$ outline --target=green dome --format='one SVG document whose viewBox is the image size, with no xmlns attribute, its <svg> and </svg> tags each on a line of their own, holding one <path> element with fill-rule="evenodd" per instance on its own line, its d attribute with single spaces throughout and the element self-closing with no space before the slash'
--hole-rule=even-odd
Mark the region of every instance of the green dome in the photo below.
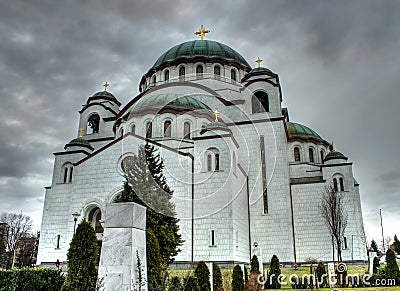
<svg viewBox="0 0 400 291">
<path fill-rule="evenodd" d="M 258 68 L 257 66 L 257 68 L 253 68 L 249 73 L 253 73 L 264 72 L 273 73 L 270 69 L 263 67 Z"/>
<path fill-rule="evenodd" d="M 324 161 L 324 162 L 329 160 L 336 159 L 342 159 L 346 160 L 348 159 L 345 155 L 340 152 L 333 150 L 332 150 L 325 156 Z"/>
<path fill-rule="evenodd" d="M 251 69 L 250 65 L 246 61 L 240 54 L 228 46 L 224 44 L 215 41 L 207 40 L 195 40 L 191 41 L 185 42 L 171 48 L 160 56 L 153 66 L 154 70 L 161 66 L 170 64 L 180 60 L 185 61 L 197 57 L 202 57 L 210 60 L 214 60 L 219 59 L 228 62 L 232 62 L 237 64 L 242 68 L 250 71 Z"/>
<path fill-rule="evenodd" d="M 159 94 L 161 95 L 148 96 L 150 97 L 145 96 L 142 100 L 140 100 L 133 110 L 136 111 L 141 110 L 147 108 L 156 108 L 160 109 L 165 108 L 170 108 L 186 110 L 212 110 L 208 106 L 201 102 L 190 96 L 182 96 L 174 94 Z"/>
<path fill-rule="evenodd" d="M 293 138 L 297 137 L 298 138 L 303 138 L 305 139 L 310 138 L 314 139 L 318 141 L 324 141 L 318 133 L 308 127 L 298 123 L 291 122 L 287 122 L 287 127 L 289 138 Z"/>
<path fill-rule="evenodd" d="M 115 96 L 109 92 L 107 91 L 103 91 L 95 93 L 92 97 L 104 97 L 115 98 Z"/>
<path fill-rule="evenodd" d="M 89 142 L 82 138 L 76 138 L 72 140 L 67 144 L 65 145 L 64 149 L 67 149 L 69 147 L 76 146 L 85 147 L 91 150 L 95 150 L 94 149 Z"/>
</svg>

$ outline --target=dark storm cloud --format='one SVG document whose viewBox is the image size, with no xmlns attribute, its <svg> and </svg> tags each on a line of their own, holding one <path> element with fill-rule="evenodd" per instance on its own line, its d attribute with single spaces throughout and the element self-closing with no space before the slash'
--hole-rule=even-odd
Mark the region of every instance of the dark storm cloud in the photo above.
<svg viewBox="0 0 400 291">
<path fill-rule="evenodd" d="M 141 77 L 164 51 L 178 43 L 193 39 L 195 30 L 202 24 L 211 30 L 208 38 L 225 43 L 238 50 L 252 66 L 258 56 L 264 59 L 263 65 L 279 73 L 283 91 L 284 105 L 288 107 L 291 119 L 312 127 L 355 162 L 354 173 L 361 186 L 364 208 L 389 207 L 387 201 L 397 201 L 400 194 L 396 187 L 399 180 L 397 167 L 400 162 L 397 152 L 400 99 L 399 91 L 400 62 L 398 55 L 400 48 L 400 3 L 396 1 L 162 1 L 16 1 L 3 2 L 0 12 L 0 133 L 0 203 L 15 211 L 19 210 L 21 200 L 31 199 L 41 209 L 37 199 L 43 199 L 43 187 L 50 183 L 53 157 L 52 152 L 62 150 L 62 146 L 77 135 L 78 110 L 90 95 L 102 89 L 101 85 L 107 80 L 111 85 L 109 89 L 125 104 L 138 93 L 137 87 Z M 40 211 L 30 210 L 38 221 Z M 13 191 L 13 187 L 21 187 L 21 192 Z"/>
</svg>

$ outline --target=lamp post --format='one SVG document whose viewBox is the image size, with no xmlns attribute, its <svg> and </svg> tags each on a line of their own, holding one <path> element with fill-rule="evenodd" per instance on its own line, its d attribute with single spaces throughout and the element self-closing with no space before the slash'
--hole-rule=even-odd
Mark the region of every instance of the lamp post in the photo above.
<svg viewBox="0 0 400 291">
<path fill-rule="evenodd" d="M 76 211 L 73 213 L 72 214 L 73 218 L 74 216 L 74 235 L 75 233 L 76 227 L 76 223 L 78 218 L 80 215 L 80 213 Z"/>
</svg>

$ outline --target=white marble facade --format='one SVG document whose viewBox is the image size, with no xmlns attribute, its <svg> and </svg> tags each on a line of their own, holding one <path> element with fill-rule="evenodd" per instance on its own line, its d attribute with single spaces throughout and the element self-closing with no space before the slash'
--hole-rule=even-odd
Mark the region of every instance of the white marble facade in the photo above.
<svg viewBox="0 0 400 291">
<path fill-rule="evenodd" d="M 289 264 L 305 262 L 309 259 L 330 260 L 332 256 L 331 241 L 318 209 L 325 184 L 336 180 L 341 191 L 345 191 L 349 220 L 345 241 L 344 260 L 366 260 L 359 186 L 353 177 L 352 165 L 345 156 L 335 151 L 330 152 L 328 142 L 308 127 L 289 121 L 287 108 L 282 108 L 282 94 L 278 75 L 265 68 L 252 68 L 232 49 L 227 49 L 217 56 L 213 54 L 216 48 L 225 48 L 214 42 L 188 42 L 193 50 L 181 57 L 174 47 L 174 54 L 164 56 L 144 75 L 139 85 L 141 93 L 124 106 L 108 91 L 99 92 L 90 97 L 80 111 L 78 137 L 67 144 L 65 150 L 56 153 L 52 183 L 46 190 L 38 258 L 38 264 L 51 264 L 57 260 L 65 261 L 74 226 L 72 212 L 80 213 L 78 221 L 86 219 L 92 222 L 101 241 L 104 234 L 99 222 L 104 214 L 105 208 L 122 189 L 124 178 L 122 160 L 137 153 L 139 146 L 144 144 L 149 123 L 153 129 L 147 140 L 158 149 L 165 163 L 164 173 L 174 193 L 177 214 L 180 219 L 180 229 L 184 243 L 173 267 L 182 267 L 194 261 L 218 261 L 222 266 L 249 262 L 254 243 L 258 244 L 263 262 L 268 262 L 275 253 L 281 261 Z M 186 72 L 183 78 L 178 75 L 183 66 Z M 195 48 L 199 45 L 205 48 L 200 54 Z M 219 119 L 215 122 L 215 110 Z"/>
</svg>

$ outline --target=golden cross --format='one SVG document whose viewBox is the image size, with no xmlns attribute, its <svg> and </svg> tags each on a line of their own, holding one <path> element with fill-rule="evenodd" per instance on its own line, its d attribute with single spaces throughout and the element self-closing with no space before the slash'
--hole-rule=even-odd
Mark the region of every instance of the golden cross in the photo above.
<svg viewBox="0 0 400 291">
<path fill-rule="evenodd" d="M 109 85 L 106 81 L 104 85 L 103 84 L 104 90 L 105 91 L 107 92 L 107 88 Z"/>
<path fill-rule="evenodd" d="M 261 62 L 264 60 L 260 59 L 260 57 L 258 57 L 258 58 L 255 62 L 259 63 L 258 64 L 258 68 L 262 67 L 261 66 Z"/>
<path fill-rule="evenodd" d="M 79 133 L 79 138 L 82 139 L 84 130 L 83 128 L 80 128 Z"/>
<path fill-rule="evenodd" d="M 221 113 L 217 111 L 219 110 L 216 110 L 213 112 L 215 116 L 215 122 L 218 122 L 218 115 Z"/>
<path fill-rule="evenodd" d="M 195 35 L 200 35 L 200 39 L 203 40 L 204 40 L 204 38 L 205 34 L 210 32 L 210 30 L 206 30 L 202 24 L 199 30 L 200 31 L 195 32 Z"/>
</svg>

